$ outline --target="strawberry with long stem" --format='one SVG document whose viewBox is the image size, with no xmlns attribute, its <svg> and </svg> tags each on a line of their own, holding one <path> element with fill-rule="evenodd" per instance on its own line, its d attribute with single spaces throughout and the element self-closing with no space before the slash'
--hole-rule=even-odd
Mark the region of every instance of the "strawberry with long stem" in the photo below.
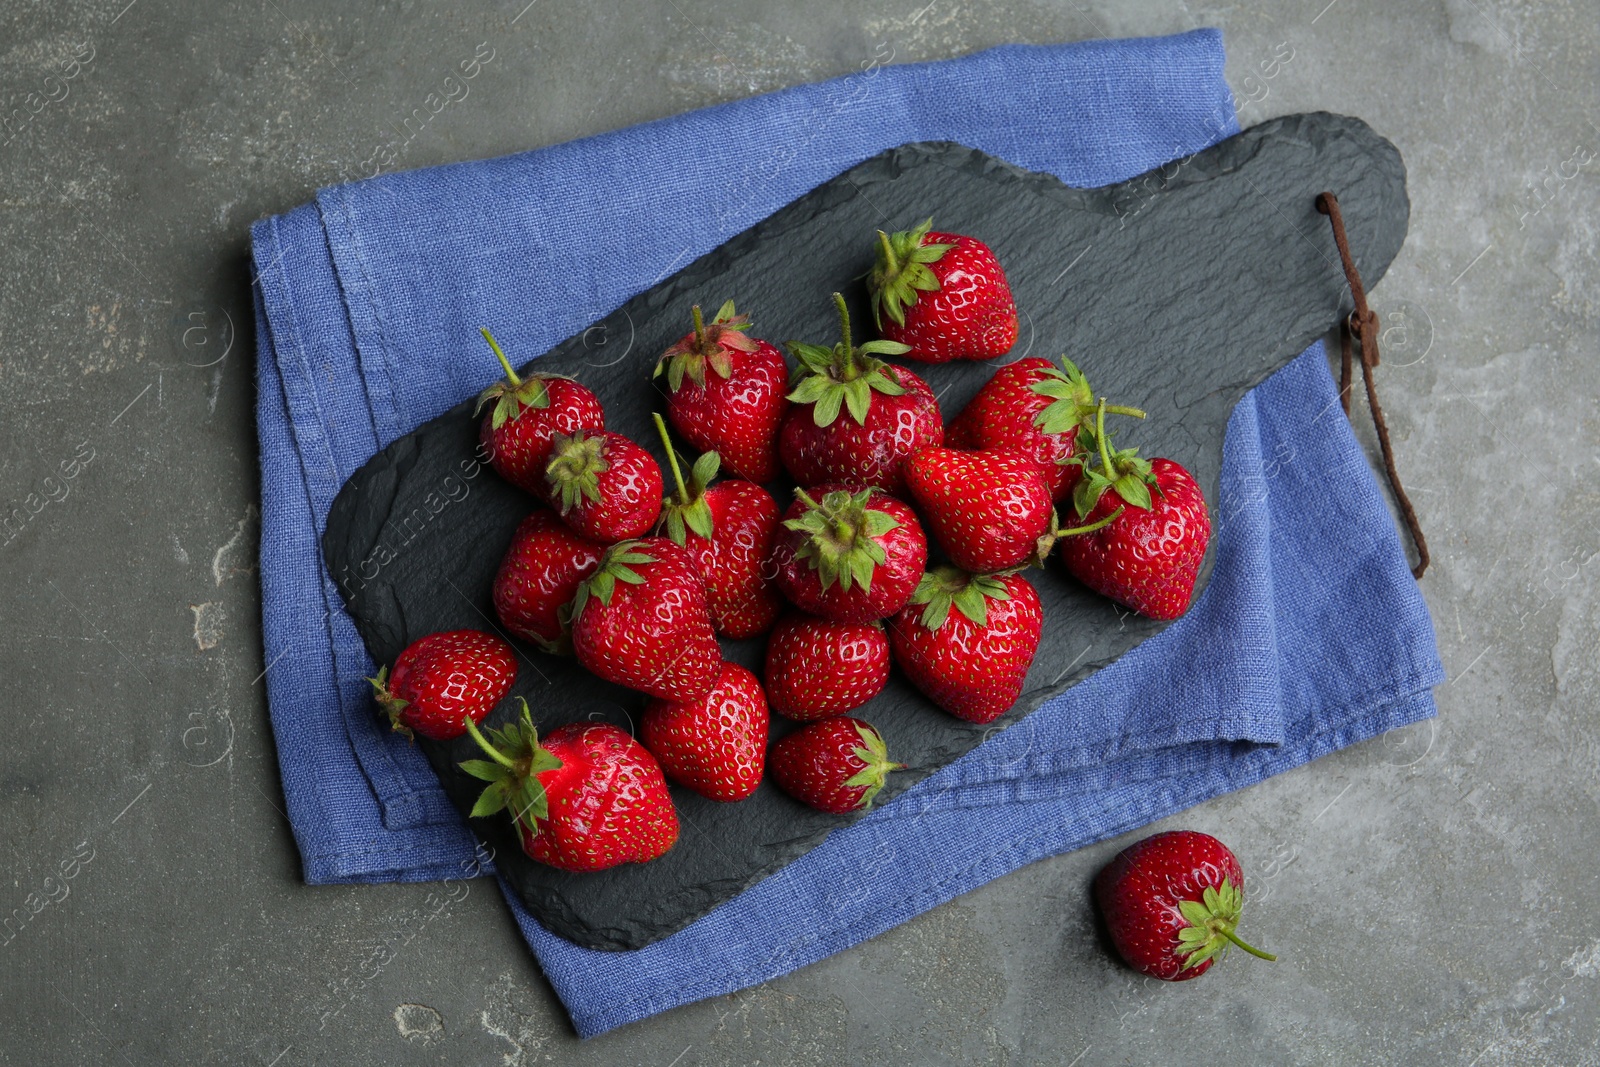
<svg viewBox="0 0 1600 1067">
<path fill-rule="evenodd" d="M 539 497 L 545 493 L 544 476 L 556 435 L 570 435 L 580 430 L 604 430 L 604 412 L 599 400 L 589 389 L 569 377 L 547 374 L 518 375 L 493 335 L 486 329 L 479 329 L 505 371 L 505 378 L 484 390 L 478 397 L 476 412 L 492 404 L 480 427 L 481 445 L 495 471 L 516 486 Z"/>
<path fill-rule="evenodd" d="M 728 479 L 712 484 L 721 464 L 718 452 L 706 452 L 694 461 L 687 484 L 664 421 L 658 413 L 653 417 L 667 457 L 676 492 L 665 497 L 659 527 L 670 540 L 686 548 L 705 580 L 708 606 L 716 631 L 734 639 L 745 639 L 767 631 L 783 606 L 767 566 L 779 519 L 779 508 L 765 488 L 745 479 Z"/>
<path fill-rule="evenodd" d="M 615 724 L 580 721 L 560 726 L 540 740 L 525 700 L 519 697 L 520 718 L 500 730 L 490 730 L 488 738 L 469 720 L 466 729 L 489 759 L 463 761 L 462 771 L 488 783 L 471 812 L 473 817 L 486 817 L 508 809 L 518 830 L 523 850 L 530 858 L 570 872 L 600 871 L 626 862 L 649 862 L 669 850 L 678 839 L 679 823 L 661 767 L 645 748 Z"/>
<path fill-rule="evenodd" d="M 1060 552 L 1069 572 L 1092 589 L 1150 618 L 1175 619 L 1187 610 L 1212 529 L 1206 503 L 1197 482 L 1180 464 L 1165 458 L 1142 460 L 1134 449 L 1112 451 L 1104 427 L 1104 400 L 1097 414 L 1094 441 L 1101 467 L 1087 466 L 1073 494 L 1074 518 L 1091 527 L 1120 507 L 1122 513 L 1097 530 L 1059 539 Z"/>
<path fill-rule="evenodd" d="M 1032 458 L 1047 481 L 1054 503 L 1064 503 L 1081 474 L 1081 464 L 1077 462 L 1079 436 L 1092 434 L 1098 408 L 1095 395 L 1082 371 L 1064 356 L 1059 367 L 1043 357 L 1026 357 L 999 368 L 947 428 L 947 443 L 952 447 L 971 450 L 1020 452 Z M 1142 409 L 1120 405 L 1107 405 L 1106 413 L 1145 418 Z"/>
<path fill-rule="evenodd" d="M 924 380 L 907 369 L 885 363 L 876 356 L 904 354 L 906 346 L 881 339 L 859 345 L 853 344 L 849 311 L 841 293 L 832 294 L 840 322 L 842 340 L 830 348 L 793 341 L 787 345 L 800 363 L 790 399 L 794 402 L 779 431 L 779 452 L 788 471 L 803 487 L 829 482 L 851 482 L 896 492 L 903 488 L 902 464 L 920 448 L 943 443 L 943 422 L 936 399 Z"/>
</svg>

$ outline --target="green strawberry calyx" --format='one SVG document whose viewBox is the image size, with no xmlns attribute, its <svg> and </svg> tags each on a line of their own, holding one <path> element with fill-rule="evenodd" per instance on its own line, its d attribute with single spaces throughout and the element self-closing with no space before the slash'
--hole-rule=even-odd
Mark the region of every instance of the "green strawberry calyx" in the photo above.
<svg viewBox="0 0 1600 1067">
<path fill-rule="evenodd" d="M 1083 474 L 1073 493 L 1073 506 L 1078 516 L 1087 516 L 1098 503 L 1106 490 L 1114 490 L 1127 505 L 1150 511 L 1152 506 L 1151 489 L 1156 483 L 1150 462 L 1138 456 L 1136 448 L 1113 451 L 1104 429 L 1105 402 L 1103 397 L 1098 408 L 1090 448 L 1097 453 L 1102 465 L 1098 468 L 1092 467 L 1092 458 L 1083 459 Z"/>
<path fill-rule="evenodd" d="M 609 606 L 618 582 L 633 585 L 643 585 L 646 579 L 634 567 L 658 562 L 656 557 L 640 550 L 640 541 L 624 541 L 609 548 L 602 557 L 597 570 L 579 586 L 571 605 L 570 618 L 575 624 L 590 600 L 597 600 L 604 606 Z"/>
<path fill-rule="evenodd" d="M 1076 428 L 1093 430 L 1099 408 L 1092 390 L 1084 374 L 1072 361 L 1062 356 L 1062 370 L 1050 369 L 1043 379 L 1030 385 L 1029 391 L 1053 401 L 1035 415 L 1033 422 L 1043 433 L 1055 435 L 1065 434 Z M 1142 419 L 1147 415 L 1142 409 L 1111 404 L 1105 408 L 1106 413 L 1124 415 Z"/>
<path fill-rule="evenodd" d="M 974 575 L 954 566 L 945 565 L 926 572 L 919 582 L 910 599 L 911 603 L 924 606 L 919 622 L 926 629 L 935 633 L 943 627 L 953 606 L 974 625 L 986 626 L 989 600 L 1009 601 L 1010 595 L 1001 575 Z"/>
<path fill-rule="evenodd" d="M 890 234 L 878 230 L 877 259 L 867 278 L 875 324 L 881 331 L 883 318 L 887 316 L 897 325 L 904 325 L 906 308 L 916 303 L 919 291 L 932 292 L 940 288 L 939 279 L 929 267 L 956 245 L 944 243 L 922 243 L 933 227 L 931 216 L 914 229 Z"/>
<path fill-rule="evenodd" d="M 714 451 L 703 453 L 692 465 L 687 486 L 665 422 L 659 413 L 651 413 L 666 452 L 676 488 L 675 496 L 670 494 L 665 498 L 659 524 L 669 538 L 681 546 L 685 545 L 688 533 L 692 532 L 703 539 L 710 540 L 713 534 L 713 515 L 703 494 L 720 469 L 720 455 Z"/>
<path fill-rule="evenodd" d="M 571 436 L 558 434 L 553 438 L 551 456 L 546 468 L 546 481 L 552 492 L 552 500 L 560 514 L 564 516 L 586 499 L 592 503 L 598 503 L 601 497 L 598 476 L 609 469 L 606 439 L 589 431 L 577 430 Z"/>
<path fill-rule="evenodd" d="M 874 356 L 879 355 L 901 355 L 911 350 L 909 346 L 888 340 L 874 340 L 858 346 L 852 345 L 849 313 L 842 294 L 835 292 L 832 296 L 840 318 L 842 341 L 831 348 L 794 341 L 785 343 L 799 363 L 795 387 L 788 397 L 794 403 L 812 405 L 813 423 L 820 428 L 831 425 L 845 408 L 858 424 L 864 424 L 871 407 L 873 394 L 901 395 L 906 391 L 891 374 L 894 369 Z"/>
<path fill-rule="evenodd" d="M 869 505 L 878 490 L 869 488 L 857 492 L 841 489 L 831 490 L 818 502 L 802 489 L 795 489 L 796 497 L 808 507 L 798 517 L 784 521 L 785 527 L 804 535 L 795 556 L 806 561 L 817 573 L 824 592 L 837 583 L 844 592 L 855 586 L 868 593 L 876 566 L 887 563 L 887 555 L 881 539 L 901 524 L 894 517 Z"/>
<path fill-rule="evenodd" d="M 484 817 L 509 808 L 516 823 L 536 832 L 538 822 L 548 817 L 548 803 L 545 789 L 536 776 L 541 772 L 560 768 L 564 763 L 540 744 L 526 700 L 519 696 L 520 718 L 501 729 L 491 729 L 487 738 L 470 716 L 463 717 L 467 732 L 491 759 L 463 761 L 460 766 L 465 773 L 488 783 L 471 812 L 471 817 Z"/>
<path fill-rule="evenodd" d="M 377 677 L 366 679 L 374 688 L 377 702 L 390 721 L 393 730 L 402 734 L 410 740 L 414 740 L 414 734 L 410 727 L 405 724 L 402 717 L 410 702 L 394 694 L 388 687 L 389 670 L 387 666 L 380 668 Z"/>
<path fill-rule="evenodd" d="M 1242 912 L 1243 892 L 1225 877 L 1220 887 L 1205 886 L 1201 900 L 1182 899 L 1178 901 L 1178 909 L 1188 925 L 1177 932 L 1179 944 L 1177 952 L 1183 963 L 1182 969 L 1191 968 L 1225 951 L 1230 943 L 1261 959 L 1275 961 L 1276 955 L 1259 950 L 1240 939 L 1235 932 Z"/>
<path fill-rule="evenodd" d="M 692 307 L 693 333 L 667 349 L 657 362 L 653 376 L 667 375 L 669 390 L 674 393 L 679 391 L 686 376 L 696 387 L 704 388 L 706 381 L 705 371 L 708 365 L 714 373 L 726 380 L 731 378 L 733 371 L 730 350 L 748 353 L 756 351 L 758 342 L 744 333 L 750 327 L 749 316 L 735 313 L 734 301 L 730 300 L 723 304 L 709 326 L 704 323 L 701 307 L 697 304 Z"/>
<path fill-rule="evenodd" d="M 886 744 L 880 734 L 868 724 L 858 722 L 855 727 L 863 745 L 853 748 L 853 754 L 866 765 L 843 783 L 847 787 L 866 787 L 857 802 L 857 810 L 868 810 L 885 783 L 888 773 L 904 768 L 906 764 L 889 761 Z"/>
<path fill-rule="evenodd" d="M 495 354 L 505 373 L 505 379 L 490 386 L 480 393 L 474 411 L 475 416 L 487 403 L 494 402 L 491 418 L 491 429 L 498 430 L 510 419 L 517 417 L 524 408 L 545 409 L 551 402 L 545 383 L 553 375 L 531 375 L 525 379 L 518 375 L 498 343 L 488 330 L 480 327 L 480 332 Z"/>
</svg>

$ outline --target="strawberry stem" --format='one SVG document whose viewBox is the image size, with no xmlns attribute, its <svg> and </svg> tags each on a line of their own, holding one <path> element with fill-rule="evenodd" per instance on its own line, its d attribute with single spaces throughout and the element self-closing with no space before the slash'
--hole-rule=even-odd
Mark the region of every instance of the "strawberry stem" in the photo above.
<svg viewBox="0 0 1600 1067">
<path fill-rule="evenodd" d="M 1241 939 L 1228 926 L 1223 926 L 1218 929 L 1228 940 L 1251 955 L 1270 962 L 1275 962 L 1278 958 L 1273 954 L 1257 949 Z"/>
<path fill-rule="evenodd" d="M 1135 407 L 1119 405 L 1110 405 L 1105 407 L 1105 411 L 1110 414 L 1118 414 L 1142 419 L 1146 417 L 1146 412 Z"/>
<path fill-rule="evenodd" d="M 795 496 L 805 504 L 808 508 L 815 509 L 820 506 L 817 501 L 813 498 L 802 488 L 797 487 L 795 490 Z"/>
<path fill-rule="evenodd" d="M 663 418 L 659 413 L 652 413 L 652 417 L 657 428 L 665 449 L 677 490 L 680 503 L 686 506 L 691 503 L 690 497 L 686 488 L 679 463 Z M 698 327 L 698 307 L 696 307 L 696 318 Z"/>
<path fill-rule="evenodd" d="M 469 734 L 484 752 L 494 761 L 507 769 L 515 771 L 519 770 L 516 764 L 492 745 L 482 734 L 470 715 L 463 715 L 464 724 Z"/>
<path fill-rule="evenodd" d="M 1112 463 L 1104 430 L 1104 419 L 1106 412 L 1106 400 L 1102 397 L 1097 408 L 1096 421 L 1096 437 L 1104 470 L 1107 478 L 1113 478 Z"/>
<path fill-rule="evenodd" d="M 1108 526 L 1118 518 L 1125 510 L 1126 505 L 1119 505 L 1114 512 L 1095 522 L 1081 526 L 1056 531 L 1056 538 L 1080 535 L 1095 532 Z"/>
<path fill-rule="evenodd" d="M 696 340 L 696 351 L 705 353 L 707 341 L 701 307 L 696 303 L 691 309 L 691 313 L 693 321 L 693 327 Z"/>
<path fill-rule="evenodd" d="M 857 376 L 857 370 L 852 343 L 848 309 L 842 294 L 835 291 L 832 295 L 840 316 L 842 337 L 842 348 L 844 360 L 843 381 L 853 381 Z"/>
<path fill-rule="evenodd" d="M 899 265 L 889 235 L 880 229 L 877 233 L 885 261 L 885 275 L 891 278 L 899 272 Z"/>
<path fill-rule="evenodd" d="M 491 348 L 505 371 L 507 379 L 513 386 L 520 386 L 522 382 L 492 334 L 486 328 L 480 327 L 480 332 Z"/>
</svg>

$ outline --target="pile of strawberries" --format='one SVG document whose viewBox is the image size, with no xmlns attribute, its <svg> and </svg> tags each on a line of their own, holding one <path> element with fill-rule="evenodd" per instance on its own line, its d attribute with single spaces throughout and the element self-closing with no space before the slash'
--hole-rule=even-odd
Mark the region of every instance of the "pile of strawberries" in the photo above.
<svg viewBox="0 0 1600 1067">
<path fill-rule="evenodd" d="M 878 260 L 868 279 L 876 338 L 857 345 L 844 298 L 834 293 L 842 339 L 830 346 L 789 342 L 796 369 L 727 302 L 708 324 L 695 306 L 692 329 L 658 360 L 666 417 L 655 416 L 671 480 L 642 446 L 607 426 L 600 400 L 579 382 L 550 374 L 519 376 L 486 330 L 507 377 L 481 395 L 483 446 L 501 475 L 544 503 L 518 526 L 494 582 L 493 603 L 506 629 L 552 654 L 571 654 L 593 674 L 649 697 L 635 736 L 609 723 L 570 723 L 539 737 L 525 701 L 517 721 L 486 736 L 476 725 L 509 693 L 517 667 L 510 645 L 492 634 L 462 630 L 420 638 L 373 682 L 396 727 L 439 740 L 471 733 L 487 756 L 462 767 L 488 784 L 473 815 L 510 811 L 528 856 L 570 871 L 652 860 L 674 845 L 679 830 L 667 780 L 720 802 L 748 798 L 769 768 L 780 788 L 822 811 L 844 813 L 868 807 L 896 764 L 873 726 L 849 715 L 880 693 L 894 664 L 942 710 L 973 723 L 990 723 L 1017 702 L 1041 637 L 1042 603 L 1023 571 L 1056 555 L 1070 575 L 1097 592 L 1156 619 L 1186 611 L 1211 528 L 1200 488 L 1179 463 L 1112 447 L 1105 419 L 1144 414 L 1097 398 L 1077 367 L 1029 357 L 1002 366 L 948 427 L 925 380 L 883 356 L 926 362 L 1004 357 L 1017 339 L 1017 311 L 1002 268 L 989 247 L 969 236 L 931 232 L 931 221 L 909 232 L 878 235 Z M 763 677 L 723 659 L 717 636 L 745 639 L 768 635 Z M 768 747 L 770 712 L 805 724 Z M 796 484 L 786 508 L 765 487 L 786 475 Z M 667 424 L 700 455 L 680 462 Z"/>
</svg>

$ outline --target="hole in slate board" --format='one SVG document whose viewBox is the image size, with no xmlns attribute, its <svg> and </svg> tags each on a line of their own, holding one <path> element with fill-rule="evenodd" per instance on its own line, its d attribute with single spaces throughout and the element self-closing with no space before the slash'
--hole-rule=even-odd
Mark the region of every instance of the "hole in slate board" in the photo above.
<svg viewBox="0 0 1600 1067">
<path fill-rule="evenodd" d="M 608 423 L 664 458 L 648 417 L 661 400 L 649 377 L 657 354 L 686 331 L 692 302 L 714 308 L 730 296 L 753 317 L 755 337 L 833 343 L 838 329 L 829 293 L 850 293 L 854 321 L 868 322 L 860 278 L 870 261 L 874 230 L 908 228 L 931 214 L 940 228 L 974 234 L 997 250 L 1022 311 L 1030 354 L 1073 359 L 1101 393 L 1150 412 L 1122 441 L 1186 465 L 1215 505 L 1224 429 L 1239 397 L 1334 326 L 1349 298 L 1312 200 L 1322 189 L 1338 190 L 1363 275 L 1376 282 L 1401 247 L 1409 214 L 1399 152 L 1358 120 L 1316 113 L 1273 120 L 1152 175 L 1098 190 L 1078 190 L 958 145 L 914 143 L 875 156 L 739 235 L 540 358 L 538 369 L 574 375 L 601 396 Z M 503 549 L 533 501 L 474 460 L 478 428 L 468 401 L 396 442 L 352 476 L 332 508 L 324 539 L 325 558 L 374 660 L 385 664 L 417 636 L 449 628 L 499 629 L 488 594 Z M 673 787 L 683 831 L 675 849 L 657 861 L 575 876 L 526 860 L 505 818 L 473 820 L 473 829 L 492 843 L 501 869 L 541 922 L 579 944 L 602 949 L 636 948 L 676 931 L 854 820 L 815 813 L 765 783 L 744 803 L 722 805 Z M 1045 606 L 1045 635 L 1018 706 L 989 728 L 964 723 L 932 706 L 896 671 L 884 692 L 858 714 L 878 727 L 907 770 L 891 775 L 882 804 L 1165 626 L 1130 614 L 1078 586 L 1054 564 L 1030 576 Z M 591 715 L 629 727 L 645 698 L 594 678 L 575 664 L 520 645 L 521 669 L 515 692 L 528 699 L 541 730 Z M 913 366 L 939 395 L 948 422 L 992 372 L 983 365 Z M 476 751 L 466 738 L 448 743 L 419 742 L 457 806 L 468 811 L 479 784 L 455 768 Z M 428 493 L 454 474 L 470 488 L 435 515 L 424 504 Z M 725 656 L 759 672 L 763 641 L 724 642 Z M 595 336 L 629 339 L 624 357 L 596 362 Z M 500 725 L 514 713 L 509 698 L 489 720 Z M 793 726 L 774 716 L 774 738 Z M 773 486 L 784 505 L 789 487 Z"/>
</svg>

